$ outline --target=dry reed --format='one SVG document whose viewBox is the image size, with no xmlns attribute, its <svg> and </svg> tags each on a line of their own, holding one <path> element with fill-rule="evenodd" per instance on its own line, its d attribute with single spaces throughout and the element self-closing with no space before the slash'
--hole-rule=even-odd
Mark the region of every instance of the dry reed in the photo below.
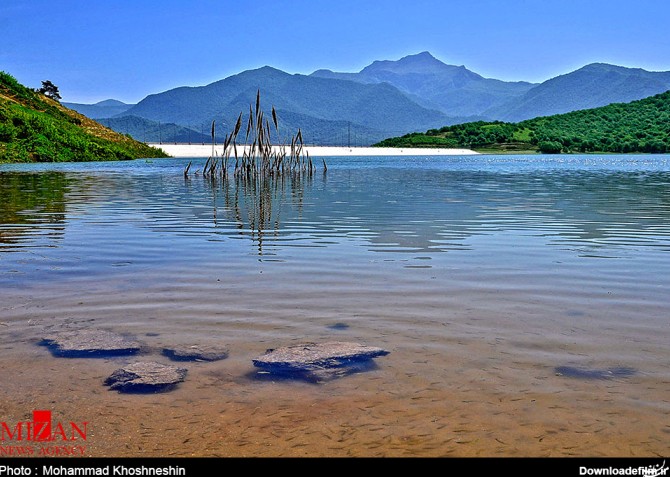
<svg viewBox="0 0 670 477">
<path fill-rule="evenodd" d="M 226 180 L 229 175 L 229 168 L 234 157 L 233 176 L 238 178 L 253 179 L 261 177 L 278 177 L 286 175 L 312 175 L 316 169 L 308 153 L 304 148 L 302 133 L 300 129 L 288 142 L 281 141 L 276 110 L 273 105 L 271 112 L 271 117 L 275 132 L 281 143 L 274 148 L 271 141 L 272 131 L 270 123 L 261 108 L 260 95 L 259 89 L 256 96 L 255 106 L 250 104 L 244 140 L 243 153 L 239 155 L 237 140 L 243 125 L 243 113 L 240 113 L 232 131 L 224 137 L 223 150 L 220 156 L 216 156 L 215 147 L 216 140 L 215 133 L 215 121 L 212 121 L 212 155 L 208 158 L 202 171 L 203 176 L 213 179 L 220 178 Z M 184 172 L 185 177 L 189 176 L 190 162 Z M 323 172 L 327 170 L 325 160 L 323 160 Z"/>
</svg>

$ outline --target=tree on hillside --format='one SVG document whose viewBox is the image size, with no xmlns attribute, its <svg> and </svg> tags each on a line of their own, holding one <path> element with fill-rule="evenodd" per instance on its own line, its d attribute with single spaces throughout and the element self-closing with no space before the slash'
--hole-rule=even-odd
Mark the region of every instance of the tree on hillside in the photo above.
<svg viewBox="0 0 670 477">
<path fill-rule="evenodd" d="M 39 89 L 38 92 L 43 94 L 46 96 L 55 100 L 60 100 L 62 99 L 59 93 L 59 90 L 57 86 L 53 84 L 50 80 L 42 81 L 42 88 Z"/>
</svg>

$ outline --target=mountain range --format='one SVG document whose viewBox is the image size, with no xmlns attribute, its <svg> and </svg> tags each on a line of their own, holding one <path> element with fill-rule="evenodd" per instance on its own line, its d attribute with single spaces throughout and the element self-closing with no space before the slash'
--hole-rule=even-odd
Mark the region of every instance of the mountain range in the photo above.
<svg viewBox="0 0 670 477">
<path fill-rule="evenodd" d="M 428 51 L 405 57 L 397 61 L 376 61 L 364 68 L 358 73 L 338 73 L 327 70 L 318 70 L 309 76 L 316 77 L 348 80 L 366 84 L 389 83 L 405 93 L 421 105 L 430 109 L 436 109 L 450 116 L 480 116 L 486 111 L 519 97 L 534 87 L 534 84 L 526 82 L 509 82 L 485 78 L 461 66 L 448 65 L 436 59 Z"/>
<path fill-rule="evenodd" d="M 221 137 L 232 128 L 239 113 L 248 109 L 260 89 L 265 112 L 269 113 L 271 105 L 276 108 L 282 137 L 293 134 L 300 128 L 307 143 L 367 145 L 387 137 L 478 120 L 516 121 L 606 105 L 615 102 L 628 102 L 670 90 L 670 72 L 651 72 L 640 69 L 595 63 L 538 84 L 526 82 L 508 82 L 484 77 L 463 67 L 445 64 L 426 51 L 394 61 L 375 61 L 357 73 L 344 73 L 321 69 L 309 75 L 290 74 L 268 66 L 243 72 L 204 86 L 177 88 L 148 96 L 134 106 L 109 99 L 94 105 L 63 103 L 69 107 L 95 119 L 113 118 L 101 121 L 118 131 L 146 141 L 201 141 L 212 120 L 217 120 L 217 136 Z"/>
</svg>

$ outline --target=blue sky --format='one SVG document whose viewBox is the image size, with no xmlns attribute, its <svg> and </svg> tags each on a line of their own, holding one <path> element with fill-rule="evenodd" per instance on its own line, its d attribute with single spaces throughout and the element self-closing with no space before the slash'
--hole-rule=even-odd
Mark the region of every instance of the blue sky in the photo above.
<svg viewBox="0 0 670 477">
<path fill-rule="evenodd" d="M 42 79 L 49 79 L 59 86 L 64 101 L 93 102 L 109 98 L 135 103 L 149 94 L 184 85 L 203 85 L 250 68 L 270 65 L 291 73 L 309 73 L 320 68 L 355 72 L 377 59 L 393 59 L 427 50 L 446 63 L 464 66 L 486 77 L 539 82 L 596 61 L 654 70 L 670 70 L 670 0 L 417 0 L 409 1 L 331 0 L 257 0 L 1 0 L 0 5 L 0 67 L 28 86 L 37 87 Z"/>
</svg>

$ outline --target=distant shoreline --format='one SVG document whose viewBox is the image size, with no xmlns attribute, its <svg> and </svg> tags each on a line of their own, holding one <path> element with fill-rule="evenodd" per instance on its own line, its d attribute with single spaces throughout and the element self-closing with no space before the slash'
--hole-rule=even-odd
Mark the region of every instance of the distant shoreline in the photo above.
<svg viewBox="0 0 670 477">
<path fill-rule="evenodd" d="M 480 154 L 472 150 L 468 149 L 434 148 L 406 148 L 362 147 L 322 146 L 305 146 L 304 149 L 311 157 L 332 156 L 444 156 L 467 155 L 475 155 Z M 168 154 L 174 157 L 209 157 L 212 153 L 212 148 L 211 144 L 162 144 L 150 143 L 149 145 L 161 149 Z M 223 145 L 215 145 L 215 154 L 221 155 Z M 243 150 L 240 146 L 237 152 L 241 155 Z"/>
</svg>

